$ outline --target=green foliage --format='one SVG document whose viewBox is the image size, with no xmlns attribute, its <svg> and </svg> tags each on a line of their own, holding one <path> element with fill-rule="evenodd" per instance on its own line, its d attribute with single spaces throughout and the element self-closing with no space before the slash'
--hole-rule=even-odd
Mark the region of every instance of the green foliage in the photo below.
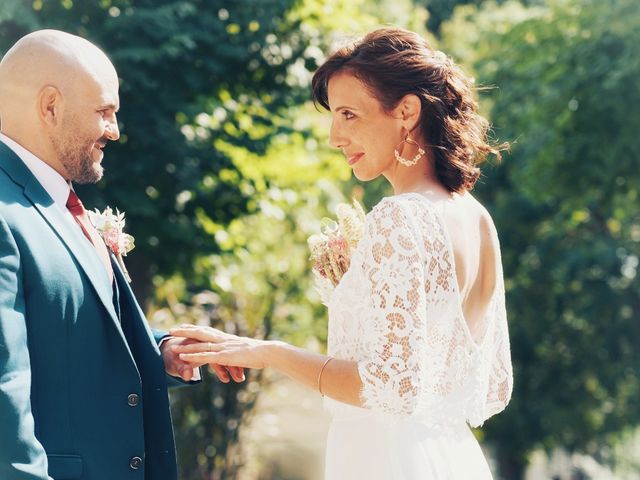
<svg viewBox="0 0 640 480">
<path fill-rule="evenodd" d="M 121 78 L 121 142 L 107 149 L 105 181 L 81 192 L 90 207 L 114 206 L 127 211 L 128 229 L 136 238 L 138 247 L 129 259 L 135 287 L 142 298 L 153 298 L 149 316 L 157 327 L 181 321 L 213 325 L 237 333 L 280 338 L 319 349 L 326 336 L 325 312 L 310 283 L 306 239 L 339 202 L 354 194 L 370 209 L 387 188 L 383 181 L 360 188 L 349 176 L 351 171 L 325 145 L 329 116 L 316 113 L 307 102 L 309 75 L 341 34 L 361 33 L 385 22 L 421 31 L 428 15 L 409 0 L 355 0 L 349 3 L 336 0 L 2 0 L 0 7 L 0 53 L 27 31 L 51 26 L 79 34 L 101 45 L 114 61 Z M 519 478 L 530 450 L 560 446 L 592 452 L 614 441 L 621 430 L 638 424 L 640 295 L 636 273 L 640 254 L 640 222 L 638 142 L 640 95 L 640 8 L 635 0 L 555 0 L 497 4 L 488 0 L 444 2 L 434 0 L 427 2 L 430 28 L 442 35 L 443 49 L 467 66 L 472 66 L 481 84 L 499 86 L 484 97 L 499 137 L 513 142 L 513 151 L 500 168 L 488 168 L 477 192 L 495 218 L 502 240 L 516 379 L 514 398 L 506 413 L 486 423 L 486 439 L 495 443 L 505 478 Z M 244 412 L 249 411 L 259 391 L 259 376 L 252 376 L 246 386 L 221 385 L 210 379 L 200 388 L 180 390 L 173 395 L 181 478 L 232 477 L 241 458 L 227 456 Z M 443 24 L 458 3 L 453 19 Z"/>
<path fill-rule="evenodd" d="M 531 449 L 562 447 L 606 455 L 600 446 L 612 443 L 619 432 L 640 424 L 638 365 L 640 361 L 640 291 L 637 274 L 640 251 L 640 223 L 638 138 L 640 98 L 640 4 L 634 0 L 549 0 L 545 6 L 526 8 L 517 3 L 459 8 L 451 22 L 442 28 L 446 50 L 469 65 L 474 65 L 480 84 L 499 86 L 489 92 L 487 103 L 498 136 L 513 142 L 512 152 L 499 169 L 490 169 L 477 191 L 494 215 L 502 240 L 516 382 L 513 400 L 506 413 L 488 423 L 485 435 L 497 445 L 506 478 L 518 478 Z"/>
<path fill-rule="evenodd" d="M 443 25 L 452 17 L 457 7 L 467 5 L 479 7 L 486 3 L 493 3 L 502 4 L 506 0 L 422 0 L 415 3 L 423 4 L 426 8 L 428 15 L 427 26 L 429 31 L 439 36 Z M 525 5 L 532 4 L 539 4 L 544 2 L 544 0 L 522 0 L 521 3 Z"/>
<path fill-rule="evenodd" d="M 274 141 L 263 157 L 220 141 L 215 146 L 230 155 L 242 176 L 251 180 L 255 188 L 252 200 L 255 204 L 255 212 L 233 220 L 225 228 L 215 225 L 208 226 L 221 249 L 221 253 L 199 257 L 192 276 L 185 281 L 180 277 L 158 283 L 156 309 L 151 316 L 153 323 L 170 325 L 177 320 L 210 325 L 244 335 L 281 338 L 293 343 L 317 349 L 326 341 L 326 312 L 310 282 L 309 251 L 305 240 L 313 233 L 319 233 L 321 217 L 328 215 L 331 207 L 345 198 L 338 187 L 349 178 L 350 169 L 314 141 L 296 133 Z M 232 456 L 223 461 L 226 448 L 236 440 L 240 418 L 249 411 L 259 391 L 258 384 L 260 377 L 255 375 L 246 388 L 228 390 L 228 386 L 196 394 L 184 389 L 175 393 L 173 399 L 175 424 L 182 425 L 177 438 L 184 478 L 202 478 L 201 472 L 217 471 L 225 478 L 232 478 L 243 459 Z M 212 393 L 227 400 L 212 404 L 206 400 Z M 299 113 L 309 117 L 312 113 L 308 107 Z M 196 418 L 199 429 L 184 428 L 194 423 Z"/>
<path fill-rule="evenodd" d="M 326 335 L 325 310 L 309 282 L 307 236 L 318 231 L 320 220 L 353 189 L 349 168 L 324 146 L 329 118 L 316 112 L 308 103 L 310 74 L 339 35 L 361 33 L 388 21 L 419 30 L 427 15 L 408 0 L 399 0 L 391 7 L 386 0 L 342 2 L 335 0 L 238 0 L 232 3 L 219 0 L 3 0 L 0 10 L 0 53 L 4 51 L 22 35 L 38 28 L 56 28 L 80 35 L 100 45 L 113 60 L 121 79 L 120 143 L 107 149 L 105 178 L 99 185 L 84 189 L 80 194 L 90 207 L 114 206 L 127 211 L 128 231 L 136 237 L 137 248 L 128 263 L 139 298 L 153 300 L 148 312 L 154 326 L 167 327 L 178 321 L 215 325 L 230 331 L 266 337 L 275 336 L 320 349 Z M 210 379 L 202 387 L 174 392 L 173 401 L 181 478 L 232 477 L 240 458 L 226 458 L 228 448 L 236 438 L 240 419 L 256 399 L 259 377 L 253 376 L 245 386 L 221 385 Z M 369 205 L 377 200 L 378 187 L 364 199 Z M 361 198 L 362 189 L 353 190 Z"/>
<path fill-rule="evenodd" d="M 429 14 L 427 25 L 430 31 L 435 32 L 439 32 L 443 23 L 447 21 L 452 16 L 455 9 L 459 5 L 465 5 L 469 4 L 478 5 L 482 4 L 484 0 L 425 0 L 424 3 Z"/>
<path fill-rule="evenodd" d="M 156 309 L 152 316 L 154 323 L 182 321 L 205 324 L 251 336 L 278 338 L 314 349 L 321 349 L 326 340 L 326 312 L 310 282 L 309 252 L 306 241 L 311 234 L 319 232 L 321 218 L 331 215 L 336 204 L 353 195 L 375 203 L 377 188 L 367 195 L 350 180 L 350 171 L 340 154 L 330 151 L 327 144 L 330 116 L 316 111 L 309 102 L 299 102 L 299 106 L 291 105 L 280 121 L 288 128 L 274 135 L 265 151 L 256 151 L 227 138 L 213 137 L 213 147 L 232 160 L 233 167 L 219 171 L 219 178 L 237 178 L 240 189 L 249 193 L 248 214 L 237 217 L 225 225 L 211 219 L 199 209 L 194 214 L 220 249 L 219 253 L 198 256 L 192 274 L 185 278 L 181 272 L 167 282 L 163 277 L 157 276 Z M 244 388 L 228 390 L 228 386 L 215 386 L 197 394 L 184 390 L 174 393 L 173 400 L 175 421 L 180 427 L 177 440 L 181 462 L 181 473 L 184 478 L 202 478 L 205 472 L 215 472 L 223 478 L 233 478 L 243 461 L 237 449 L 233 448 L 241 418 L 249 413 L 259 391 L 260 376 L 255 374 Z M 312 70 L 339 32 L 353 33 L 378 26 L 383 15 L 383 3 L 360 1 L 348 4 L 341 2 L 305 2 L 290 11 L 287 17 L 289 23 L 299 25 L 306 38 L 304 68 Z M 304 86 L 307 98 L 310 72 L 297 67 L 295 86 Z M 413 20 L 423 18 L 417 9 L 418 15 L 404 15 Z M 393 15 L 407 13 L 401 8 L 395 8 Z M 219 400 L 212 405 L 210 399 L 213 393 Z M 398 4 L 410 9 L 410 1 Z M 202 113 L 200 119 L 212 121 Z M 188 427 L 197 423 L 198 429 Z"/>
<path fill-rule="evenodd" d="M 235 175 L 219 175 L 222 170 L 235 170 L 228 156 L 213 147 L 213 137 L 263 153 L 273 136 L 288 129 L 280 114 L 307 94 L 295 85 L 290 73 L 295 62 L 305 59 L 303 52 L 306 46 L 296 24 L 285 20 L 294 4 L 294 0 L 238 0 L 231 5 L 220 0 L 107 0 L 96 2 L 10 0 L 2 2 L 0 51 L 5 51 L 18 37 L 36 28 L 57 28 L 83 36 L 103 47 L 113 60 L 121 78 L 121 110 L 119 118 L 123 134 L 119 144 L 108 149 L 105 162 L 107 174 L 101 184 L 82 191 L 86 204 L 99 207 L 109 204 L 127 210 L 130 231 L 137 238 L 139 249 L 130 259 L 137 288 L 147 297 L 144 287 L 153 273 L 187 272 L 197 254 L 219 251 L 200 221 L 192 221 L 195 215 L 223 225 L 247 212 L 252 190 Z"/>
</svg>

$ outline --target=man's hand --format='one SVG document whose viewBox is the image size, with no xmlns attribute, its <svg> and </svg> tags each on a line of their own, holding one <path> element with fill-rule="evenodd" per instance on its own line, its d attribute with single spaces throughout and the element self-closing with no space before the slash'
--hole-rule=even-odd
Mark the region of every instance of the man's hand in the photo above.
<svg viewBox="0 0 640 480">
<path fill-rule="evenodd" d="M 199 342 L 197 340 L 181 337 L 169 337 L 161 342 L 160 349 L 164 363 L 166 372 L 171 376 L 179 377 L 186 381 L 195 380 L 199 380 L 199 372 L 196 367 L 191 363 L 181 360 L 179 356 L 180 352 L 176 351 L 176 347 Z M 221 382 L 228 383 L 231 378 L 238 383 L 245 380 L 244 369 L 237 367 L 225 367 L 218 365 L 211 364 L 210 368 L 216 375 Z"/>
<path fill-rule="evenodd" d="M 179 353 L 174 350 L 177 345 L 192 343 L 189 339 L 172 337 L 169 337 L 161 341 L 160 349 L 163 359 L 166 371 L 168 375 L 182 378 L 182 380 L 187 381 L 194 379 L 194 367 L 183 361 L 179 357 Z"/>
</svg>

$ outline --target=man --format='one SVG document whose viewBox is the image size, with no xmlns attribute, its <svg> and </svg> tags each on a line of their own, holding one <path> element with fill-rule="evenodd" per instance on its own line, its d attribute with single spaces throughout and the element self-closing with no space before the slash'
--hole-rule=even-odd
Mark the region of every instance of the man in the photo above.
<svg viewBox="0 0 640 480">
<path fill-rule="evenodd" d="M 0 65 L 0 480 L 53 479 L 116 480 L 126 479 L 171 480 L 177 479 L 173 431 L 171 425 L 165 372 L 188 382 L 197 375 L 173 350 L 183 340 L 152 333 L 119 265 L 91 224 L 70 183 L 96 183 L 102 176 L 103 147 L 120 137 L 116 117 L 119 105 L 117 72 L 104 53 L 86 40 L 60 31 L 42 30 L 23 37 L 6 53 Z M 242 371 L 231 370 L 234 380 L 242 380 Z M 216 371 L 225 381 L 226 371 Z"/>
</svg>

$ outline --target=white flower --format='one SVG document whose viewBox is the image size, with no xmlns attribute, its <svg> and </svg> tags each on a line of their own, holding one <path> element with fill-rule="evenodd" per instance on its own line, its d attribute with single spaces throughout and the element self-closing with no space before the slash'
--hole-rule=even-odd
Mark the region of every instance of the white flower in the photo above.
<svg viewBox="0 0 640 480">
<path fill-rule="evenodd" d="M 339 204 L 336 209 L 337 221 L 325 217 L 321 223 L 321 234 L 316 234 L 309 237 L 308 244 L 311 251 L 311 259 L 313 263 L 313 270 L 316 281 L 316 287 L 324 301 L 328 298 L 329 290 L 335 288 L 350 266 L 351 256 L 364 232 L 364 211 L 358 202 L 354 200 L 353 206 L 346 204 Z"/>
<path fill-rule="evenodd" d="M 95 211 L 88 211 L 87 213 L 91 222 L 101 236 L 107 247 L 115 256 L 126 277 L 127 281 L 131 281 L 128 273 L 122 258 L 135 248 L 134 237 L 123 232 L 125 224 L 125 214 L 118 211 L 114 214 L 112 208 L 108 207 L 102 212 L 96 209 Z"/>
</svg>

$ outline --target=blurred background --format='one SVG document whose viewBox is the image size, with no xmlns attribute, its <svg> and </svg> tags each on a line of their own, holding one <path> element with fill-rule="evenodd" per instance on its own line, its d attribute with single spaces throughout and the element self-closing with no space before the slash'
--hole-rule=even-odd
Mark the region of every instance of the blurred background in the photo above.
<svg viewBox="0 0 640 480">
<path fill-rule="evenodd" d="M 154 327 L 167 328 L 182 321 L 210 325 L 241 334 L 282 339 L 323 352 L 326 340 L 326 312 L 312 286 L 306 241 L 338 203 L 356 197 L 369 209 L 389 190 L 382 182 L 358 185 L 342 157 L 327 146 L 329 116 L 310 105 L 309 77 L 330 49 L 346 39 L 387 23 L 419 31 L 476 77 L 483 112 L 493 121 L 495 138 L 513 145 L 501 164 L 489 162 L 474 193 L 492 213 L 502 242 L 515 376 L 514 397 L 507 410 L 476 432 L 499 480 L 640 479 L 640 283 L 637 277 L 640 242 L 640 0 L 541 0 L 537 1 L 401 0 L 0 0 L 0 55 L 25 33 L 42 28 L 55 28 L 78 34 L 98 44 L 110 55 L 121 77 L 121 140 L 106 150 L 106 175 L 99 185 L 82 189 L 81 196 L 90 208 L 110 206 L 126 211 L 128 232 L 135 236 L 137 249 L 127 258 L 134 286 Z M 328 422 L 319 395 L 270 372 L 252 372 L 243 385 L 222 385 L 209 375 L 202 386 L 172 392 L 181 480 L 248 479 L 314 480 L 322 478 L 324 438 Z"/>
</svg>

